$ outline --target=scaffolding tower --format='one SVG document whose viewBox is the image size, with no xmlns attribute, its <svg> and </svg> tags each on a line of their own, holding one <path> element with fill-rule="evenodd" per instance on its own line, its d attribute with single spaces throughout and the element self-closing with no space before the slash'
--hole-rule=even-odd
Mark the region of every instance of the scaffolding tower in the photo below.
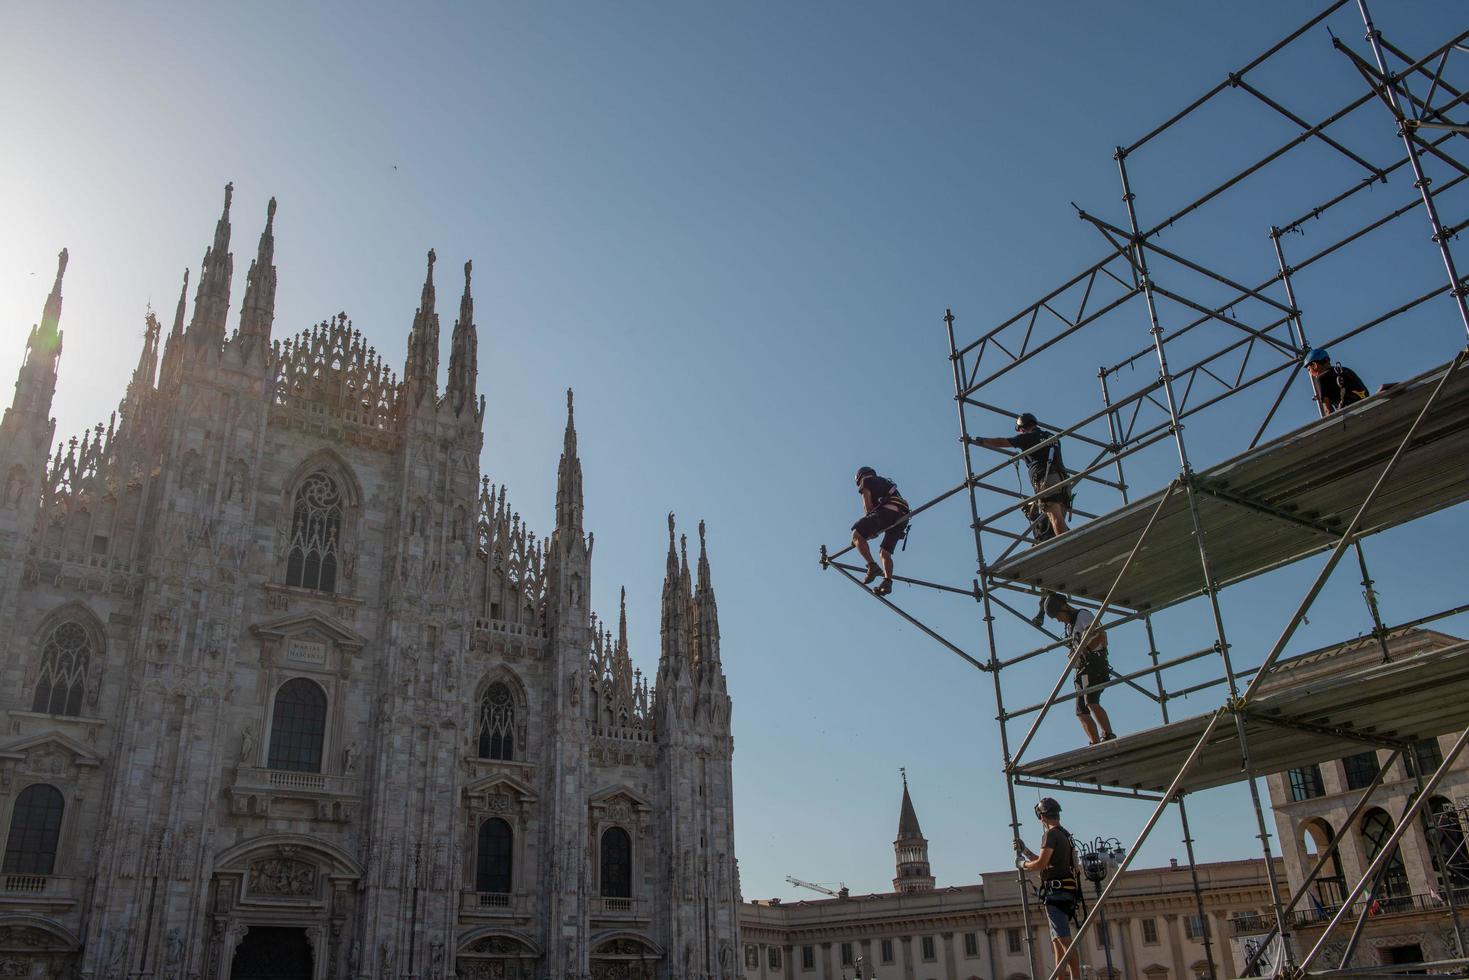
<svg viewBox="0 0 1469 980">
<path fill-rule="evenodd" d="M 1468 200 L 1448 195 L 1469 177 L 1469 31 L 1461 30 L 1416 57 L 1394 44 L 1375 26 L 1365 0 L 1331 0 L 1323 10 L 1115 155 L 1124 214 L 1115 222 L 1077 207 L 1079 218 L 1103 241 L 1104 256 L 998 325 L 965 339 L 951 310 L 944 314 L 965 480 L 909 512 L 909 521 L 934 521 L 929 509 L 967 495 L 977 574 L 967 586 L 894 575 L 894 580 L 977 603 L 987 655 L 968 649 L 887 594 L 877 601 L 992 680 L 1012 827 L 1020 835 L 1016 787 L 1099 794 L 1148 802 L 1152 808 L 1117 871 L 1125 871 L 1170 805 L 1179 813 L 1199 916 L 1204 914 L 1184 796 L 1225 783 L 1247 783 L 1271 897 L 1271 933 L 1240 971 L 1246 976 L 1398 976 L 1431 968 L 1469 976 L 1469 951 L 1451 869 L 1465 869 L 1464 840 L 1445 829 L 1454 812 L 1421 811 L 1469 740 L 1469 641 L 1389 652 L 1404 632 L 1469 610 L 1469 600 L 1394 625 L 1382 622 L 1361 539 L 1469 500 L 1469 372 L 1459 327 L 1469 335 L 1469 281 L 1458 271 L 1451 243 L 1469 220 L 1449 221 L 1441 213 Z M 1309 950 L 1294 945 L 1293 912 L 1337 850 L 1338 834 L 1291 895 L 1278 878 L 1258 777 L 1373 747 L 1394 753 L 1357 801 L 1350 822 L 1364 813 L 1392 763 L 1418 740 L 1458 732 L 1435 771 L 1417 773 L 1417 795 Z M 1040 420 L 1049 437 L 1032 452 L 1064 439 L 1089 455 L 1064 481 L 1116 497 L 1116 507 L 1042 543 L 1018 516 L 1042 494 L 1006 488 L 996 478 L 1017 459 L 989 457 L 970 437 L 998 418 L 1010 422 L 1026 407 L 989 401 L 999 382 L 1084 335 L 1107 341 L 1141 334 L 1147 343 L 1098 373 L 1101 408 L 1068 425 Z M 1354 173 L 1297 216 L 1267 228 L 1273 276 L 1254 285 L 1159 241 L 1164 233 L 1271 175 L 1306 147 L 1344 161 Z M 1299 131 L 1162 219 L 1145 227 L 1139 220 L 1132 160 L 1209 106 L 1225 98 L 1240 99 Z M 1265 438 L 1287 394 L 1311 384 L 1301 372 L 1306 351 L 1408 323 L 1412 311 L 1454 319 L 1453 337 L 1417 376 L 1281 436 Z M 1456 955 L 1433 963 L 1366 969 L 1348 967 L 1368 912 L 1362 894 L 1382 876 L 1402 834 L 1422 818 L 1444 879 Z M 1421 260 L 1442 267 L 1434 287 L 1413 297 L 1393 296 L 1329 340 L 1309 340 L 1296 277 L 1370 245 L 1384 228 L 1405 221 L 1427 221 Z M 1360 570 L 1377 662 L 1306 682 L 1284 651 L 1333 572 L 1350 553 Z M 1324 552 L 1327 559 L 1263 658 L 1245 667 L 1230 642 L 1220 590 Z M 1157 703 L 1159 726 L 1046 758 L 1027 752 L 1052 707 L 1113 684 L 1128 685 Z M 1307 43 L 1328 41 L 1361 85 L 1313 124 L 1270 94 L 1267 68 Z M 1140 622 L 1149 643 L 1149 666 L 1062 694 L 1091 631 Z M 1209 622 L 1212 644 L 1165 660 L 1154 641 L 1152 616 L 1172 607 L 1194 609 Z M 1016 708 L 1006 701 L 1005 671 L 1054 650 L 1070 654 L 1044 701 Z M 1225 413 L 1243 445 L 1233 458 L 1197 468 L 1185 436 L 1186 420 Z M 1064 594 L 1096 616 L 1080 638 L 1061 638 L 1023 609 L 1050 592 Z M 1134 500 L 1125 469 L 1149 449 L 1169 455 L 1167 485 Z M 1345 223 L 1324 248 L 1288 258 L 1286 238 L 1328 215 Z M 1223 690 L 1223 705 L 1202 717 L 1171 718 L 1170 701 L 1210 688 Z M 994 623 L 1001 614 L 1034 628 L 1040 638 L 1032 650 L 1001 650 Z M 1022 904 L 1032 978 L 1057 976 L 1034 947 L 1032 898 Z M 862 588 L 847 546 L 820 552 L 820 564 Z M 1072 937 L 1079 943 L 1105 909 L 1119 876 L 1114 875 Z M 1218 669 L 1201 682 L 1170 686 L 1184 664 L 1194 676 L 1205 663 Z M 1326 960 L 1327 940 L 1339 931 L 1351 933 L 1337 962 Z M 1401 187 L 1408 176 L 1412 188 L 1384 205 L 1374 186 Z M 1363 125 L 1380 135 L 1372 150 L 1353 148 Z M 1202 937 L 1211 979 L 1219 974 L 1208 928 Z M 1337 37 L 1364 28 L 1361 51 Z M 1138 383 L 1135 367 L 1152 363 L 1158 373 Z"/>
</svg>

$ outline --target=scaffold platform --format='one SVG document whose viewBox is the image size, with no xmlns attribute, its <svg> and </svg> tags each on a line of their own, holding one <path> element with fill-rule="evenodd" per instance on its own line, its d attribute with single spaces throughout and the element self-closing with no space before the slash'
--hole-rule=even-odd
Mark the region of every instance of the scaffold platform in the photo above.
<svg viewBox="0 0 1469 980">
<path fill-rule="evenodd" d="M 1216 583 L 1222 587 L 1332 548 L 1449 365 L 1444 365 L 1196 474 L 1195 490 Z M 1450 378 L 1396 470 L 1391 486 L 1383 489 L 1366 515 L 1359 537 L 1402 524 L 1469 499 L 1469 370 Z M 1105 597 L 1166 491 L 1161 490 L 989 568 L 994 577 L 1098 601 Z M 1205 586 L 1187 495 L 1178 492 L 1165 504 L 1112 599 L 1112 605 L 1138 610 L 1158 609 L 1202 592 Z"/>
<path fill-rule="evenodd" d="M 1381 662 L 1293 682 L 1288 675 L 1320 654 L 1316 652 L 1278 661 L 1261 690 L 1242 711 L 1252 770 L 1244 772 L 1237 726 L 1221 723 L 1178 788 L 1180 792 L 1192 792 L 1284 770 L 1330 761 L 1372 747 L 1399 746 L 1469 727 L 1469 640 L 1445 646 L 1418 650 Z M 1203 735 L 1212 715 L 1186 718 L 1109 741 L 1021 764 L 1015 770 L 1017 777 L 1149 793 L 1165 793 L 1179 770 L 1179 764 Z"/>
</svg>

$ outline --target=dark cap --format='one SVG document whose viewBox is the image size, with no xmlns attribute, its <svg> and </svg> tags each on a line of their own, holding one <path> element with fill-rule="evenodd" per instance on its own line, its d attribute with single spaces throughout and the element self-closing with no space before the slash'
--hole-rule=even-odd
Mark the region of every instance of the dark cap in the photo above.
<svg viewBox="0 0 1469 980">
<path fill-rule="evenodd" d="M 1038 425 L 1037 419 L 1032 413 L 1026 412 L 1019 415 L 1016 419 L 1016 429 L 1034 427 Z"/>
</svg>

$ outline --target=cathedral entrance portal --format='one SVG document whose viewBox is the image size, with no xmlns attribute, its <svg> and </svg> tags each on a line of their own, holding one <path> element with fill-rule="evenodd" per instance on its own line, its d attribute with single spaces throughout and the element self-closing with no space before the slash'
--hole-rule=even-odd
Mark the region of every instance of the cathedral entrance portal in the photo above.
<svg viewBox="0 0 1469 980">
<path fill-rule="evenodd" d="M 230 974 L 231 980 L 311 980 L 313 973 L 313 961 L 311 949 L 304 929 L 295 928 L 253 926 L 238 945 L 233 958 Z"/>
</svg>

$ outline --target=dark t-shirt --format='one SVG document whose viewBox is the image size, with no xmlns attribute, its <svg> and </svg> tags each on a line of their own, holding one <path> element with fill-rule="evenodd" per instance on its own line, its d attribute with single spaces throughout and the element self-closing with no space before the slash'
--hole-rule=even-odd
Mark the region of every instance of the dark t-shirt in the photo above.
<svg viewBox="0 0 1469 980">
<path fill-rule="evenodd" d="M 895 498 L 892 502 L 896 505 L 901 504 L 903 511 L 907 509 L 906 504 L 898 494 L 896 485 L 891 481 L 879 475 L 871 475 L 864 478 L 859 486 L 859 490 L 866 491 L 870 498 L 874 509 L 881 507 L 890 497 Z"/>
<path fill-rule="evenodd" d="M 1051 848 L 1051 854 L 1047 867 L 1042 870 L 1042 879 L 1046 881 L 1056 879 L 1074 877 L 1075 856 L 1070 834 L 1060 824 L 1047 830 L 1042 840 L 1042 849 Z"/>
<path fill-rule="evenodd" d="M 1014 447 L 1021 450 L 1027 465 L 1030 478 L 1034 484 L 1040 484 L 1045 476 L 1048 464 L 1050 464 L 1053 476 L 1063 470 L 1060 457 L 1059 441 L 1037 452 L 1032 452 L 1033 447 L 1045 440 L 1050 438 L 1055 434 L 1037 428 L 1027 432 L 1022 432 L 1008 438 L 1008 442 Z"/>
<path fill-rule="evenodd" d="M 1336 365 L 1315 379 L 1323 403 L 1330 413 L 1367 397 L 1366 386 L 1357 374 L 1349 368 Z"/>
</svg>

